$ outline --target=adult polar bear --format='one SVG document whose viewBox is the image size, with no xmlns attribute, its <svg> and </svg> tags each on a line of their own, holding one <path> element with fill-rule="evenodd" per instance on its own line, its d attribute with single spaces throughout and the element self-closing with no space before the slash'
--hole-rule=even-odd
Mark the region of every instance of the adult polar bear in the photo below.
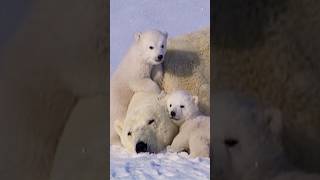
<svg viewBox="0 0 320 180">
<path fill-rule="evenodd" d="M 163 77 L 162 64 L 166 51 L 167 33 L 156 30 L 151 30 L 141 33 L 139 32 L 135 34 L 135 40 L 112 77 L 110 87 L 110 144 L 119 144 L 120 140 L 119 136 L 114 129 L 114 125 L 116 121 L 123 121 L 125 118 L 130 100 L 134 93 L 139 91 L 160 93 L 160 89 L 159 85 Z"/>
<path fill-rule="evenodd" d="M 158 93 L 137 92 L 132 96 L 125 119 L 122 121 L 117 121 L 115 124 L 115 129 L 121 138 L 121 143 L 128 151 L 133 152 L 139 153 L 144 152 L 152 152 L 157 153 L 165 149 L 166 146 L 170 145 L 173 139 L 178 133 L 178 127 L 172 122 L 167 113 L 165 102 Z"/>
</svg>

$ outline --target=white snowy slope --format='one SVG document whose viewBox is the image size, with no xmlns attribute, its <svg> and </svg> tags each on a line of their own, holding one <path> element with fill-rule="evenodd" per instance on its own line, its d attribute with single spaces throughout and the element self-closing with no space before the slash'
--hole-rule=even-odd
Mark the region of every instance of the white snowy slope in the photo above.
<svg viewBox="0 0 320 180">
<path fill-rule="evenodd" d="M 133 180 L 181 180 L 179 179 L 188 180 L 201 180 L 210 179 L 210 158 L 190 158 L 187 153 L 162 153 L 154 154 L 144 153 L 134 154 L 126 152 L 123 148 L 118 146 L 112 145 L 110 148 L 110 179 Z"/>
</svg>

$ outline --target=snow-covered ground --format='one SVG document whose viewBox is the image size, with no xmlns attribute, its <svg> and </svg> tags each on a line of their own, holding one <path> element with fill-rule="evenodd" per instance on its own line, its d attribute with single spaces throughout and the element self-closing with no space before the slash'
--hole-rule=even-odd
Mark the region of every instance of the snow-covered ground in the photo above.
<svg viewBox="0 0 320 180">
<path fill-rule="evenodd" d="M 133 180 L 199 180 L 203 180 L 210 179 L 210 158 L 190 158 L 187 153 L 170 153 L 168 152 L 164 153 L 152 154 L 146 153 L 134 154 L 126 152 L 124 148 L 118 146 L 112 145 L 110 151 L 110 179 Z"/>
</svg>

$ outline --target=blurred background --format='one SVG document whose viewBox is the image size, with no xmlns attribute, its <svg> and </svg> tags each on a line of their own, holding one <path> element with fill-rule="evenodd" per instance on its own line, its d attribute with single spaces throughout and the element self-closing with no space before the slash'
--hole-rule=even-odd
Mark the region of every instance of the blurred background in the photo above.
<svg viewBox="0 0 320 180">
<path fill-rule="evenodd" d="M 102 0 L 40 0 L 5 0 L 0 2 L 0 125 L 0 179 L 49 180 L 60 179 L 104 179 L 107 175 L 107 159 L 108 153 L 107 142 L 107 94 L 108 58 L 107 39 L 109 14 L 107 5 L 108 1 Z"/>
<path fill-rule="evenodd" d="M 0 1 L 0 20 L 1 24 L 0 33 L 0 48 L 3 47 L 10 37 L 14 34 L 21 23 L 29 8 L 29 4 L 25 1 L 21 0 L 12 0 L 8 1 Z"/>
</svg>

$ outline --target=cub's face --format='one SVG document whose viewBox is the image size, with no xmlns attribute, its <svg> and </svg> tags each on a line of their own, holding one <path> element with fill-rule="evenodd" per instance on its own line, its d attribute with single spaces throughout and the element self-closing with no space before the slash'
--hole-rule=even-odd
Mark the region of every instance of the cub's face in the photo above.
<svg viewBox="0 0 320 180">
<path fill-rule="evenodd" d="M 165 108 L 151 109 L 150 107 L 146 107 L 133 112 L 127 115 L 126 119 L 125 119 L 121 134 L 121 143 L 128 151 L 133 152 L 139 153 L 144 152 L 157 153 L 164 149 L 167 145 L 171 144 L 172 141 L 178 131 L 177 126 L 173 124 L 167 116 L 165 112 Z M 162 110 L 163 112 L 158 113 Z"/>
<path fill-rule="evenodd" d="M 164 60 L 167 48 L 167 38 L 168 36 L 166 32 L 162 32 L 154 30 L 150 30 L 152 31 L 148 31 L 141 33 L 140 32 L 135 34 L 135 39 L 141 49 L 141 55 L 146 62 L 155 65 L 162 63 Z"/>
<path fill-rule="evenodd" d="M 168 95 L 167 99 L 167 103 L 166 103 L 169 115 L 169 116 L 176 125 L 181 125 L 185 120 L 198 113 L 199 109 L 198 108 L 198 100 L 197 96 L 193 96 L 189 93 L 186 91 L 176 91 Z"/>
</svg>

